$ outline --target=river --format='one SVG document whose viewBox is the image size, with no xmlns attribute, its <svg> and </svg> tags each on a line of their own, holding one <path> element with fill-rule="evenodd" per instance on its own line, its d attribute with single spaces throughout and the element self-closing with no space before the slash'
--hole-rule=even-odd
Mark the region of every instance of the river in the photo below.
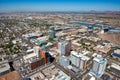
<svg viewBox="0 0 120 80">
<path fill-rule="evenodd" d="M 98 28 L 109 29 L 110 33 L 111 32 L 119 33 L 120 32 L 120 28 L 116 28 L 111 26 L 103 25 L 96 24 L 92 24 L 85 22 L 73 22 L 69 24 L 78 24 L 83 25 L 89 28 L 95 28 L 93 27 Z"/>
</svg>

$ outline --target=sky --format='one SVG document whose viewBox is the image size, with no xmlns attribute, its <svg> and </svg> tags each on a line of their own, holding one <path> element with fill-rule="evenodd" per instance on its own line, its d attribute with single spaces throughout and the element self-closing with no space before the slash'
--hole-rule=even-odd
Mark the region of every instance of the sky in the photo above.
<svg viewBox="0 0 120 80">
<path fill-rule="evenodd" d="M 120 11 L 120 0 L 0 0 L 0 12 L 8 12 L 23 11 L 89 11 L 93 10 L 98 11 Z"/>
</svg>

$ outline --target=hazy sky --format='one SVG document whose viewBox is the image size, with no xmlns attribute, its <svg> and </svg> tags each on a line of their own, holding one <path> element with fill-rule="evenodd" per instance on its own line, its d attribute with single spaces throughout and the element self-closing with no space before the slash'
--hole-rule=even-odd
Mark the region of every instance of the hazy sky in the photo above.
<svg viewBox="0 0 120 80">
<path fill-rule="evenodd" d="M 4 12 L 11 11 L 9 12 L 16 11 L 88 11 L 92 10 L 101 11 L 120 11 L 120 0 L 0 0 L 0 12 Z"/>
</svg>

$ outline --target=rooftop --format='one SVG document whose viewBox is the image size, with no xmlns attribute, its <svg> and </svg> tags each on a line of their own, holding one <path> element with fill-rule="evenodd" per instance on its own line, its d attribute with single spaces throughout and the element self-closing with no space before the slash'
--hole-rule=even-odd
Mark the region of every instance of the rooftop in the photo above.
<svg viewBox="0 0 120 80">
<path fill-rule="evenodd" d="M 94 47 L 94 50 L 104 52 L 102 53 L 106 53 L 110 51 L 111 47 L 108 45 L 103 46 L 101 45 L 96 45 L 98 46 Z"/>
<path fill-rule="evenodd" d="M 116 49 L 118 50 L 114 50 L 114 53 L 119 53 L 120 55 L 120 49 Z"/>
<path fill-rule="evenodd" d="M 29 60 L 31 60 L 33 58 L 37 57 L 37 54 L 33 53 L 29 53 L 31 54 L 28 54 L 24 56 L 23 57 L 26 62 Z"/>
<path fill-rule="evenodd" d="M 82 60 L 88 60 L 86 61 L 90 60 L 90 58 L 86 56 L 84 56 L 83 55 Z"/>
<path fill-rule="evenodd" d="M 4 63 L 6 64 L 1 64 L 0 67 L 0 73 L 1 73 L 10 69 L 10 67 L 8 63 Z"/>
<path fill-rule="evenodd" d="M 92 74 L 88 73 L 85 77 L 84 80 L 96 80 L 94 76 Z"/>
<path fill-rule="evenodd" d="M 99 62 L 100 63 L 108 61 L 100 55 L 96 55 L 96 58 L 95 56 L 93 60 Z"/>
<path fill-rule="evenodd" d="M 71 51 L 71 54 L 77 57 L 82 57 L 82 54 L 78 53 L 74 51 Z"/>
<path fill-rule="evenodd" d="M 110 66 L 120 71 L 120 66 L 116 64 L 113 64 Z"/>
<path fill-rule="evenodd" d="M 120 54 L 114 53 L 111 55 L 114 56 L 118 58 L 120 58 Z"/>
</svg>

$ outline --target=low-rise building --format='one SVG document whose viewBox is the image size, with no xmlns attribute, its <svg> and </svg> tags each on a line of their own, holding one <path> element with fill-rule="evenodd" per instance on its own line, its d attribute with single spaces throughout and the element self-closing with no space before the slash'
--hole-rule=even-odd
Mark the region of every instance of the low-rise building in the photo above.
<svg viewBox="0 0 120 80">
<path fill-rule="evenodd" d="M 118 76 L 120 79 L 120 65 L 114 64 L 110 64 L 112 65 L 108 66 L 108 68 L 111 74 Z"/>
<path fill-rule="evenodd" d="M 0 63 L 0 76 L 6 74 L 10 72 L 10 67 L 8 63 L 4 63 L 3 61 L 1 62 Z"/>
<path fill-rule="evenodd" d="M 95 49 L 97 52 L 101 51 L 99 52 L 105 53 L 109 52 L 111 50 L 111 46 L 107 45 L 104 46 L 100 45 L 96 45 L 98 46 L 94 47 L 94 51 Z"/>
<path fill-rule="evenodd" d="M 114 50 L 114 51 L 111 55 L 115 58 L 119 59 L 120 61 L 120 49 L 118 49 Z"/>
</svg>

